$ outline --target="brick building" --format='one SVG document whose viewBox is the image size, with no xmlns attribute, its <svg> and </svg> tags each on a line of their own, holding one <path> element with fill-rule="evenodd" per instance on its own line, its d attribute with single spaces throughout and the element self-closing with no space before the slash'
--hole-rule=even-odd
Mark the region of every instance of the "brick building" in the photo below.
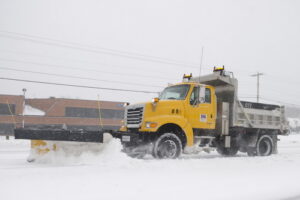
<svg viewBox="0 0 300 200">
<path fill-rule="evenodd" d="M 124 107 L 123 109 L 124 102 L 97 101 L 89 100 L 68 99 L 60 98 L 36 99 L 24 99 L 24 96 L 6 95 L 0 95 L 0 135 L 13 135 L 13 129 L 16 127 L 22 127 L 24 123 L 24 128 L 38 128 L 51 126 L 52 127 L 61 128 L 66 126 L 69 129 L 75 129 L 98 130 L 102 125 L 104 129 L 113 129 L 115 130 L 119 128 L 124 115 Z"/>
</svg>

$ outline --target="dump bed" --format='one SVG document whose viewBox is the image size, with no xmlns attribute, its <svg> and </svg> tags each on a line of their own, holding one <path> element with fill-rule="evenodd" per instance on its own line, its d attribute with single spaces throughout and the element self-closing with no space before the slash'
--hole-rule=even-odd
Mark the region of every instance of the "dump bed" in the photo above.
<svg viewBox="0 0 300 200">
<path fill-rule="evenodd" d="M 244 101 L 240 101 L 241 106 L 237 106 L 234 124 L 234 126 L 251 127 L 265 129 L 284 129 L 287 123 L 285 117 L 284 111 L 284 107 L 283 107 L 276 105 L 248 102 Z"/>
<path fill-rule="evenodd" d="M 216 91 L 217 101 L 217 129 L 224 134 L 228 134 L 229 129 L 233 127 L 238 127 L 258 129 L 270 129 L 278 131 L 279 134 L 284 134 L 288 131 L 288 126 L 287 121 L 285 117 L 285 110 L 283 106 L 276 105 L 243 101 L 239 101 L 238 96 L 238 81 L 234 78 L 233 73 L 220 70 L 222 71 L 217 71 L 212 74 L 204 76 L 192 78 L 190 81 L 198 82 L 209 85 L 214 86 Z"/>
</svg>

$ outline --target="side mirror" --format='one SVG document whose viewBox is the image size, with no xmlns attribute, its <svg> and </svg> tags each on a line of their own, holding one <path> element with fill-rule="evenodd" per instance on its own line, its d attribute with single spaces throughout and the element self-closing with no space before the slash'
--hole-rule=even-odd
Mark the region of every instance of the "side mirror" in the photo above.
<svg viewBox="0 0 300 200">
<path fill-rule="evenodd" d="M 199 95 L 199 103 L 204 103 L 205 101 L 205 86 L 200 86 Z"/>
</svg>

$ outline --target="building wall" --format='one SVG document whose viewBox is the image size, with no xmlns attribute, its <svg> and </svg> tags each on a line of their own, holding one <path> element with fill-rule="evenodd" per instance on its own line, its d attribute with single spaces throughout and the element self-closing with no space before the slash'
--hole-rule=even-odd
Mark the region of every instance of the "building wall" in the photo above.
<svg viewBox="0 0 300 200">
<path fill-rule="evenodd" d="M 16 113 L 14 113 L 18 115 L 22 114 L 23 110 L 24 97 L 23 96 L 7 95 L 0 95 L 0 104 L 4 104 L 5 105 L 9 104 L 16 105 L 16 111 L 15 109 Z"/>
<path fill-rule="evenodd" d="M 46 127 L 61 128 L 65 126 L 69 129 L 84 129 L 88 130 L 111 129 L 117 130 L 121 125 L 121 121 L 123 118 L 124 113 L 123 102 L 99 101 L 56 98 L 42 99 L 25 99 L 25 104 L 45 112 L 45 116 L 28 115 L 22 116 L 24 100 L 23 96 L 4 95 L 0 95 L 0 104 L 9 105 L 15 105 L 15 113 L 7 115 L 7 110 L 2 112 L 0 108 L 0 135 L 13 135 L 13 129 L 22 127 L 24 122 L 25 128 L 39 128 Z M 99 118 L 99 114 L 101 112 L 101 118 Z M 99 112 L 99 105 L 100 107 L 100 112 Z"/>
</svg>

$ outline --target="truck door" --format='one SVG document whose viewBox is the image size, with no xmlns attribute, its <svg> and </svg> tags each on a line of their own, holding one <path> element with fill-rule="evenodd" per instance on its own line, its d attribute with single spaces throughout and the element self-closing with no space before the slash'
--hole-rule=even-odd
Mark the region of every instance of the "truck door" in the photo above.
<svg viewBox="0 0 300 200">
<path fill-rule="evenodd" d="M 216 119 L 215 111 L 216 113 L 215 105 L 213 101 L 215 100 L 214 95 L 212 95 L 212 88 L 208 87 L 209 86 L 205 87 L 205 96 L 204 101 L 199 101 L 200 88 L 199 86 L 195 86 L 190 96 L 188 108 L 187 117 L 193 128 L 200 129 L 214 129 L 215 127 L 215 117 Z"/>
</svg>

